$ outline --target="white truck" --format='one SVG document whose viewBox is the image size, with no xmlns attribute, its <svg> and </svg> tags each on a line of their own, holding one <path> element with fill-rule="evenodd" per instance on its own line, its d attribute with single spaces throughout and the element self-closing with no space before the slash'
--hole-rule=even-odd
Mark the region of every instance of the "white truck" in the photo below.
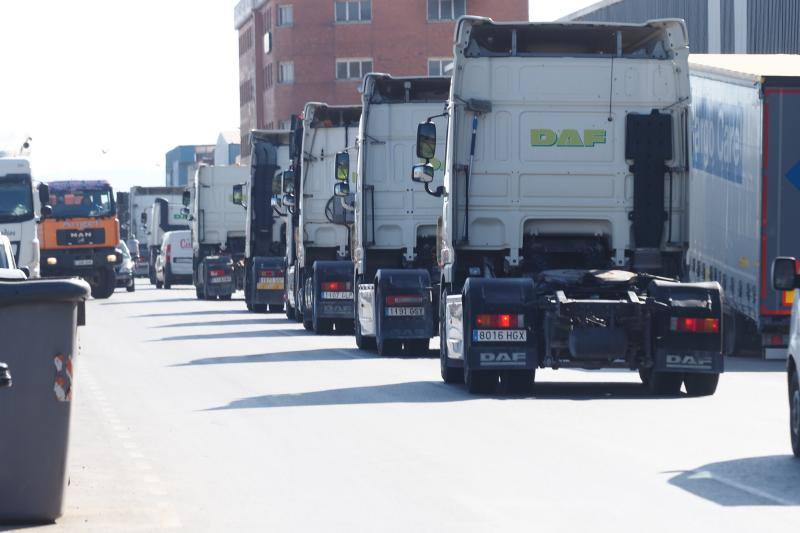
<svg viewBox="0 0 800 533">
<path fill-rule="evenodd" d="M 153 202 L 149 209 L 140 214 L 140 223 L 145 227 L 149 269 L 149 279 L 152 284 L 156 285 L 156 259 L 160 253 L 163 237 L 166 232 L 189 229 L 187 216 L 183 211 L 184 207 L 180 200 L 176 203 L 170 203 L 167 198 L 158 197 Z"/>
<path fill-rule="evenodd" d="M 441 270 L 440 321 L 440 367 L 444 382 L 465 382 L 471 393 L 531 391 L 537 368 L 637 369 L 643 382 L 653 394 L 677 394 L 684 384 L 689 395 L 713 395 L 722 369 L 722 290 L 717 282 L 681 283 L 687 248 L 687 198 L 690 154 L 688 45 L 686 25 L 681 20 L 659 20 L 638 24 L 586 23 L 495 23 L 487 18 L 467 17 L 459 19 L 455 34 L 453 76 L 447 111 L 446 143 L 437 147 L 437 125 L 432 119 L 418 125 L 417 156 L 430 162 L 436 157 L 445 161 L 444 178 L 443 195 L 442 227 L 437 248 Z M 433 163 L 413 165 L 412 180 L 430 185 L 436 175 Z"/>
<path fill-rule="evenodd" d="M 242 275 L 245 244 L 245 211 L 233 202 L 232 191 L 235 185 L 243 183 L 247 179 L 249 168 L 240 166 L 208 166 L 202 165 L 196 171 L 194 176 L 183 195 L 184 213 L 188 218 L 190 228 L 193 254 L 193 280 L 198 296 L 203 293 L 207 275 L 198 275 L 208 270 L 200 268 L 206 257 L 229 256 L 234 263 L 234 287 L 241 284 L 235 281 Z"/>
<path fill-rule="evenodd" d="M 336 193 L 343 197 L 354 187 L 355 220 L 352 229 L 354 275 L 355 337 L 358 348 L 376 349 L 380 355 L 419 355 L 427 353 L 430 341 L 436 334 L 440 274 L 436 257 L 437 223 L 441 216 L 442 200 L 408 184 L 408 165 L 414 154 L 414 126 L 435 116 L 444 124 L 444 105 L 449 95 L 450 78 L 394 78 L 385 74 L 368 74 L 364 81 L 362 95 L 362 112 L 356 148 L 337 154 Z M 443 184 L 442 165 L 437 160 L 434 164 L 437 187 Z M 351 159 L 357 170 L 352 184 L 348 179 Z M 445 128 L 441 128 L 439 141 L 443 143 Z"/>
<path fill-rule="evenodd" d="M 47 185 L 33 182 L 29 160 L 24 157 L 0 157 L 0 234 L 8 236 L 18 268 L 27 268 L 30 278 L 38 278 L 40 274 L 40 251 L 37 224 L 43 204 L 48 211 L 49 193 Z"/>
<path fill-rule="evenodd" d="M 304 108 L 302 126 L 295 127 L 293 139 L 293 167 L 295 180 L 290 194 L 284 196 L 284 206 L 291 211 L 287 228 L 287 281 L 285 289 L 287 303 L 290 307 L 287 313 L 302 321 L 305 328 L 320 333 L 353 331 L 353 264 L 351 260 L 348 214 L 340 200 L 333 195 L 330 178 L 333 174 L 336 153 L 354 145 L 361 113 L 361 106 L 329 106 L 323 103 L 307 103 Z"/>
<path fill-rule="evenodd" d="M 291 166 L 289 148 L 291 137 L 290 131 L 280 130 L 253 130 L 250 135 L 251 143 L 251 153 L 249 173 L 245 182 L 233 187 L 233 202 L 245 208 L 244 279 L 244 293 L 247 310 L 254 312 L 279 312 L 284 310 L 286 259 L 286 233 L 288 210 L 280 204 L 284 181 L 294 183 L 294 177 L 290 170 Z"/>
<path fill-rule="evenodd" d="M 134 240 L 138 242 L 137 274 L 141 274 L 141 269 L 146 270 L 145 275 L 151 276 L 155 262 L 155 256 L 151 262 L 147 223 L 143 221 L 148 217 L 156 198 L 164 198 L 168 203 L 176 204 L 181 202 L 181 196 L 184 189 L 180 187 L 152 187 L 134 186 L 129 190 L 127 215 L 120 222 L 127 225 L 129 245 Z M 144 212 L 146 217 L 141 217 Z M 136 254 L 131 250 L 132 255 Z"/>
</svg>

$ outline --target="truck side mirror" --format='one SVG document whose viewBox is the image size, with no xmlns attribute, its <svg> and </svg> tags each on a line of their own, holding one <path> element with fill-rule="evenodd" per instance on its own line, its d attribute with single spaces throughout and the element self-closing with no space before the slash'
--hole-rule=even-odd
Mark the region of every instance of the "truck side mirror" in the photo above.
<svg viewBox="0 0 800 533">
<path fill-rule="evenodd" d="M 418 125 L 416 148 L 417 157 L 429 161 L 435 157 L 436 149 L 436 125 L 431 122 L 425 122 Z"/>
<path fill-rule="evenodd" d="M 38 187 L 38 193 L 40 202 L 43 206 L 49 204 L 50 200 L 50 194 L 49 187 L 46 183 L 41 183 Z"/>
<path fill-rule="evenodd" d="M 349 184 L 345 181 L 339 181 L 334 186 L 334 195 L 337 197 L 347 197 L 350 193 L 350 189 Z"/>
<path fill-rule="evenodd" d="M 428 163 L 423 164 L 417 164 L 412 167 L 412 179 L 414 182 L 426 184 L 433 182 L 434 178 L 434 169 L 432 165 Z"/>
<path fill-rule="evenodd" d="M 232 193 L 232 202 L 237 205 L 244 206 L 243 193 L 243 184 L 238 184 L 233 186 Z"/>
<path fill-rule="evenodd" d="M 774 261 L 772 267 L 772 278 L 773 286 L 774 290 L 787 291 L 793 290 L 798 287 L 797 264 L 797 260 L 793 257 L 777 257 Z"/>
<path fill-rule="evenodd" d="M 41 218 L 45 218 L 51 216 L 52 214 L 52 208 L 51 206 L 47 204 L 43 204 L 40 209 Z"/>
<path fill-rule="evenodd" d="M 280 195 L 274 193 L 271 197 L 270 202 L 271 207 L 276 208 L 280 208 L 281 206 L 281 199 Z"/>
<path fill-rule="evenodd" d="M 7 364 L 3 363 L 0 363 L 0 388 L 6 388 L 12 386 L 12 378 L 8 368 Z"/>
<path fill-rule="evenodd" d="M 343 182 L 348 180 L 350 171 L 350 162 L 349 153 L 345 151 L 341 152 L 338 152 L 335 157 L 335 177 L 337 181 Z"/>
<path fill-rule="evenodd" d="M 185 207 L 181 208 L 181 214 L 187 217 L 189 217 L 190 213 L 190 209 L 188 207 Z"/>
<path fill-rule="evenodd" d="M 182 193 L 182 204 L 187 207 L 190 205 L 191 198 L 191 194 L 190 191 L 186 190 Z"/>
<path fill-rule="evenodd" d="M 296 204 L 294 196 L 290 194 L 284 194 L 282 198 L 282 203 L 284 207 L 293 208 Z"/>
<path fill-rule="evenodd" d="M 282 192 L 289 194 L 293 194 L 294 192 L 295 172 L 292 170 L 287 170 L 283 172 L 283 187 Z"/>
</svg>

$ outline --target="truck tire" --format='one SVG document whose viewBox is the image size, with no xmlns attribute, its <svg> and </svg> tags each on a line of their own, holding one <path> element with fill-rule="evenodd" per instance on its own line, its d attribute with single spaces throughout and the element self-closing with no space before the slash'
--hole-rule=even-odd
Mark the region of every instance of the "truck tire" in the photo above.
<svg viewBox="0 0 800 533">
<path fill-rule="evenodd" d="M 404 342 L 404 351 L 406 356 L 413 357 L 429 357 L 429 346 L 430 342 L 429 339 L 409 339 Z"/>
<path fill-rule="evenodd" d="M 167 272 L 165 272 L 164 277 L 164 284 L 163 282 L 164 289 L 168 290 L 171 289 L 171 285 L 172 283 L 170 278 Z"/>
<path fill-rule="evenodd" d="M 285 310 L 286 318 L 293 321 L 295 320 L 295 308 L 291 307 L 287 302 Z"/>
<path fill-rule="evenodd" d="M 385 339 L 379 336 L 376 338 L 377 350 L 378 354 L 382 357 L 390 357 L 402 355 L 402 341 L 395 339 Z"/>
<path fill-rule="evenodd" d="M 261 312 L 266 312 L 268 309 L 268 312 L 273 313 L 279 313 L 283 311 L 283 305 L 281 304 L 271 304 Z"/>
<path fill-rule="evenodd" d="M 446 322 L 444 314 L 444 304 L 447 294 L 446 290 L 443 289 L 439 307 L 439 312 L 440 362 L 440 371 L 442 379 L 445 383 L 464 383 L 464 372 L 462 367 L 454 367 L 448 364 L 447 351 Z"/>
<path fill-rule="evenodd" d="M 196 298 L 199 300 L 203 300 L 204 298 L 204 294 L 202 289 L 200 286 L 196 286 Z"/>
<path fill-rule="evenodd" d="M 156 289 L 161 289 L 163 287 L 163 283 L 159 281 L 156 279 L 155 283 Z"/>
<path fill-rule="evenodd" d="M 710 396 L 714 394 L 718 385 L 720 374 L 708 374 L 686 373 L 684 377 L 683 381 L 688 395 L 693 397 Z"/>
<path fill-rule="evenodd" d="M 525 395 L 531 394 L 533 390 L 535 378 L 535 369 L 533 370 L 510 370 L 501 374 L 501 382 L 506 393 L 510 394 Z"/>
<path fill-rule="evenodd" d="M 221 295 L 220 294 L 219 299 L 225 301 L 230 301 L 232 298 L 232 294 L 228 294 L 224 295 Z"/>
<path fill-rule="evenodd" d="M 135 278 L 132 278 L 130 284 L 126 287 L 126 291 L 129 292 L 134 292 L 135 290 Z"/>
<path fill-rule="evenodd" d="M 257 304 L 255 305 L 250 305 L 249 309 L 251 312 L 258 313 L 266 313 L 267 311 L 267 306 L 264 304 Z"/>
<path fill-rule="evenodd" d="M 683 380 L 683 375 L 679 373 L 665 372 L 658 372 L 651 370 L 647 379 L 646 386 L 651 394 L 659 396 L 675 396 L 679 394 Z"/>
<path fill-rule="evenodd" d="M 377 348 L 376 341 L 375 337 L 367 337 L 362 335 L 360 321 L 357 317 L 354 321 L 354 334 L 357 347 L 362 350 L 368 351 L 372 351 Z"/>
<path fill-rule="evenodd" d="M 103 269 L 98 271 L 94 279 L 93 283 L 90 284 L 92 297 L 96 299 L 107 299 L 112 295 L 116 287 L 116 281 L 114 269 Z"/>
<path fill-rule="evenodd" d="M 473 370 L 465 366 L 464 373 L 464 382 L 469 393 L 474 394 L 490 394 L 494 392 L 498 381 L 498 374 L 496 371 L 482 370 Z"/>
<path fill-rule="evenodd" d="M 789 386 L 790 420 L 790 434 L 792 449 L 795 457 L 800 458 L 800 378 L 796 370 L 789 376 L 790 381 Z"/>
</svg>

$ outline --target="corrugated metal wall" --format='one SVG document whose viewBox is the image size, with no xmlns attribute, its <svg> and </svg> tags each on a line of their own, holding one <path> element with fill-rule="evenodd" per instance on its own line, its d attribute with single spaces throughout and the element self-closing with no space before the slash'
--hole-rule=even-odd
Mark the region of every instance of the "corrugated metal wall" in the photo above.
<svg viewBox="0 0 800 533">
<path fill-rule="evenodd" d="M 602 8 L 577 19 L 585 21 L 624 22 L 643 22 L 650 19 L 665 18 L 681 18 L 686 21 L 689 34 L 689 40 L 690 50 L 696 53 L 704 53 L 708 50 L 707 29 L 708 5 L 706 0 L 622 0 L 624 1 Z"/>
<path fill-rule="evenodd" d="M 800 53 L 800 0 L 748 0 L 748 52 L 753 53 Z"/>
<path fill-rule="evenodd" d="M 649 19 L 660 18 L 682 18 L 686 21 L 689 32 L 690 49 L 696 53 L 704 53 L 708 51 L 708 0 L 623 0 L 617 3 L 603 7 L 582 16 L 576 20 L 591 21 L 643 22 Z M 749 53 L 800 53 L 800 0 L 747 0 L 747 48 Z M 732 54 L 735 50 L 735 23 L 734 8 L 735 0 L 720 0 L 720 22 L 721 52 Z"/>
</svg>

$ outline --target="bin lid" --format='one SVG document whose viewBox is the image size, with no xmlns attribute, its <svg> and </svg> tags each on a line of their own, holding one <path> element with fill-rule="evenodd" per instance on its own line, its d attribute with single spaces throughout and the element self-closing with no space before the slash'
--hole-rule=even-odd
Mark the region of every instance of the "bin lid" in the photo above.
<svg viewBox="0 0 800 533">
<path fill-rule="evenodd" d="M 22 280 L 15 281 L 0 277 L 0 307 L 30 303 L 71 302 L 81 302 L 87 300 L 90 294 L 90 287 L 86 282 L 78 278 L 64 279 L 46 279 Z"/>
</svg>

